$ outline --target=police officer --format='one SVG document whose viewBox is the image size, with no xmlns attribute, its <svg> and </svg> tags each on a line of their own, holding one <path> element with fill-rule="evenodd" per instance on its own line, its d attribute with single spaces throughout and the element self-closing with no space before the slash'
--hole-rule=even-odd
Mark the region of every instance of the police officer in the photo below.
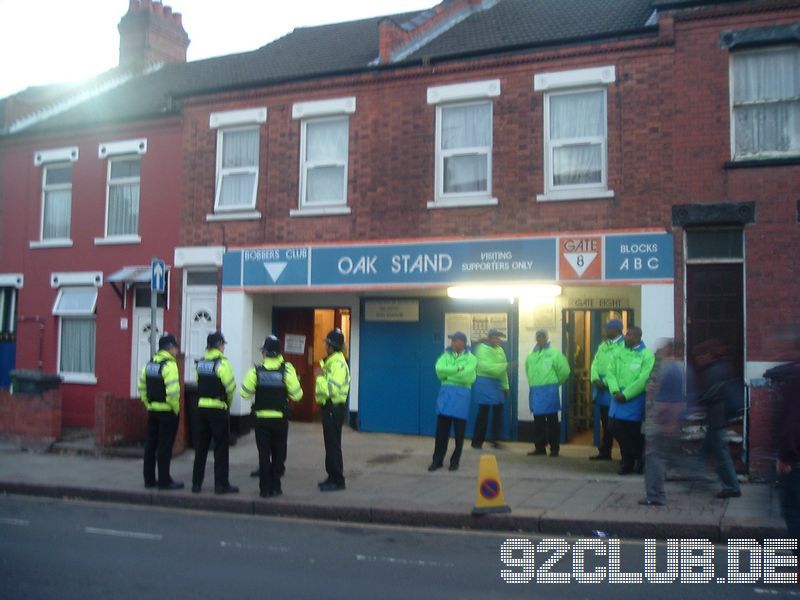
<svg viewBox="0 0 800 600">
<path fill-rule="evenodd" d="M 175 358 L 178 352 L 178 342 L 172 334 L 165 334 L 158 341 L 159 350 L 142 370 L 138 384 L 139 395 L 148 412 L 147 431 L 144 452 L 144 464 L 143 471 L 145 487 L 166 490 L 183 489 L 184 483 L 173 480 L 170 475 L 170 465 L 173 445 L 176 435 L 179 421 L 180 401 L 180 391 L 179 374 Z M 156 458 L 158 466 L 158 480 L 156 480 Z"/>
<path fill-rule="evenodd" d="M 467 337 L 463 332 L 458 331 L 449 336 L 452 345 L 437 360 L 435 367 L 436 374 L 442 384 L 437 398 L 437 425 L 435 437 L 435 447 L 429 471 L 434 471 L 442 467 L 448 444 L 451 427 L 455 430 L 455 447 L 450 459 L 449 470 L 454 471 L 458 469 L 462 450 L 471 397 L 471 388 L 476 378 L 477 358 L 466 349 Z"/>
<path fill-rule="evenodd" d="M 263 363 L 250 369 L 245 376 L 240 392 L 243 398 L 248 399 L 255 395 L 253 406 L 256 419 L 255 434 L 259 457 L 259 478 L 260 496 L 265 498 L 282 495 L 281 478 L 284 472 L 287 449 L 289 401 L 299 402 L 303 394 L 294 366 L 283 358 L 280 351 L 280 341 L 276 336 L 271 335 L 266 338 L 261 350 L 263 358 Z"/>
<path fill-rule="evenodd" d="M 223 354 L 226 341 L 221 332 L 217 331 L 208 335 L 206 354 L 196 365 L 198 389 L 197 433 L 195 440 L 195 454 L 192 483 L 192 493 L 201 492 L 210 440 L 214 439 L 214 464 L 215 494 L 239 493 L 238 487 L 231 485 L 229 481 L 229 411 L 236 385 L 231 364 Z"/>
<path fill-rule="evenodd" d="M 477 360 L 477 376 L 472 388 L 472 395 L 478 406 L 478 410 L 471 444 L 473 448 L 480 449 L 485 439 L 490 407 L 492 412 L 492 425 L 490 442 L 494 448 L 500 448 L 499 439 L 502 422 L 504 406 L 504 398 L 509 394 L 508 362 L 504 349 L 500 344 L 501 338 L 506 337 L 504 333 L 497 329 L 490 329 L 487 333 L 487 339 L 478 343 L 475 349 L 475 356 Z"/>
<path fill-rule="evenodd" d="M 602 433 L 600 444 L 598 448 L 598 454 L 588 458 L 592 460 L 611 460 L 613 438 L 609 426 L 608 418 L 611 401 L 611 396 L 606 383 L 607 374 L 613 363 L 616 355 L 624 345 L 624 338 L 622 334 L 622 322 L 616 318 L 607 322 L 605 340 L 598 346 L 597 351 L 591 365 L 590 376 L 595 407 L 599 410 Z"/>
<path fill-rule="evenodd" d="M 343 353 L 344 337 L 340 329 L 335 329 L 329 332 L 325 340 L 327 357 L 320 362 L 320 368 L 315 370 L 316 379 L 315 392 L 316 403 L 321 405 L 323 433 L 326 456 L 325 463 L 327 478 L 317 485 L 322 492 L 345 490 L 345 483 L 341 445 L 341 436 L 343 424 L 347 413 L 347 399 L 350 383 L 350 371 Z"/>
<path fill-rule="evenodd" d="M 609 411 L 609 424 L 611 431 L 619 445 L 622 459 L 618 474 L 627 475 L 635 470 L 641 474 L 644 468 L 643 461 L 644 439 L 641 428 L 644 417 L 646 387 L 655 363 L 655 356 L 642 341 L 642 330 L 638 327 L 630 327 L 626 333 L 624 346 L 615 356 L 613 366 L 609 371 L 606 378 L 608 389 L 612 396 Z"/>
<path fill-rule="evenodd" d="M 559 389 L 569 377 L 570 370 L 566 357 L 559 351 L 551 346 L 546 329 L 536 332 L 536 344 L 526 358 L 525 366 L 528 383 L 530 388 L 529 399 L 530 409 L 534 416 L 534 450 L 527 454 L 532 455 L 546 455 L 545 445 L 550 444 L 550 457 L 558 457 L 560 449 L 560 425 L 558 415 L 560 407 Z"/>
</svg>

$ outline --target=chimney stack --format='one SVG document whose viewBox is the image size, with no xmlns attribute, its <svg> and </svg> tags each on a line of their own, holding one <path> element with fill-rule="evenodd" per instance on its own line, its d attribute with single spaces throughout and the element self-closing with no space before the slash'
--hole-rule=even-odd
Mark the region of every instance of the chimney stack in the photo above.
<svg viewBox="0 0 800 600">
<path fill-rule="evenodd" d="M 120 36 L 119 67 L 139 71 L 157 63 L 165 63 L 186 62 L 187 49 L 190 42 L 188 35 L 183 27 L 181 14 L 172 12 L 172 8 L 154 0 L 130 0 L 128 12 L 122 18 L 118 26 Z"/>
</svg>

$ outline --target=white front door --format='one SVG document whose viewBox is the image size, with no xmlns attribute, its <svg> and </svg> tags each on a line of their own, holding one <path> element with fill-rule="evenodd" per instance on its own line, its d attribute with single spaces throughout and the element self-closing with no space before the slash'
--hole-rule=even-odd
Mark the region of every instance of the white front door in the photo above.
<svg viewBox="0 0 800 600">
<path fill-rule="evenodd" d="M 131 397 L 138 397 L 138 381 L 141 371 L 151 358 L 150 336 L 151 328 L 151 308 L 134 308 L 133 313 L 133 321 L 134 329 L 132 337 L 132 342 L 133 346 L 131 356 L 132 356 Z M 157 332 L 159 338 L 163 331 L 163 326 L 164 310 L 159 308 L 156 312 Z"/>
<path fill-rule="evenodd" d="M 201 359 L 205 352 L 207 336 L 217 329 L 217 293 L 216 288 L 186 287 L 183 317 L 183 342 L 185 357 L 184 379 L 186 383 L 194 383 L 196 376 L 194 365 L 196 360 Z"/>
</svg>

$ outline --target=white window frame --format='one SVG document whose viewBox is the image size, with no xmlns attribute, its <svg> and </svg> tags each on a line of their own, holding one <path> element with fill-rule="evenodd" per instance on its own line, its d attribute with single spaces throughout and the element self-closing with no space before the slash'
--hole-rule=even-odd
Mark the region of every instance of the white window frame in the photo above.
<svg viewBox="0 0 800 600">
<path fill-rule="evenodd" d="M 72 201 L 72 193 L 73 185 L 72 181 L 68 184 L 58 184 L 47 186 L 47 175 L 48 169 L 61 168 L 69 167 L 72 171 L 71 180 L 74 173 L 71 162 L 54 162 L 44 164 L 42 171 L 42 185 L 41 210 L 39 242 L 35 247 L 43 247 L 48 246 L 52 247 L 71 246 L 72 244 L 71 235 L 64 238 L 44 238 L 45 212 L 46 197 L 48 192 L 70 190 L 70 229 L 71 231 Z"/>
<path fill-rule="evenodd" d="M 436 105 L 435 122 L 435 147 L 434 200 L 427 203 L 427 209 L 498 205 L 498 199 L 493 196 L 493 162 L 494 98 L 499 96 L 501 92 L 500 80 L 489 80 L 430 87 L 427 91 L 427 103 Z M 447 150 L 442 149 L 442 111 L 452 107 L 488 105 L 490 112 L 489 146 L 469 147 Z M 451 156 L 466 156 L 469 155 L 487 155 L 487 189 L 475 192 L 466 192 L 444 193 L 444 167 L 445 159 Z"/>
<path fill-rule="evenodd" d="M 347 192 L 348 188 L 349 162 L 349 146 L 350 124 L 348 115 L 305 119 L 301 120 L 300 161 L 300 175 L 299 208 L 298 213 L 306 215 L 313 214 L 349 214 Z M 342 122 L 346 124 L 345 154 L 343 160 L 331 162 L 332 161 L 320 162 L 306 160 L 308 126 L 320 123 L 332 123 L 334 122 Z M 336 167 L 343 168 L 342 195 L 342 201 L 314 202 L 307 202 L 307 182 L 309 170 L 317 167 Z"/>
<path fill-rule="evenodd" d="M 95 244 L 136 243 L 141 243 L 141 238 L 139 232 L 141 221 L 141 171 L 142 163 L 141 158 L 135 155 L 121 155 L 108 158 L 107 165 L 106 196 L 105 213 L 104 238 L 95 238 Z M 139 187 L 137 231 L 134 233 L 110 235 L 108 230 L 111 189 L 112 185 L 126 185 L 138 182 Z M 112 164 L 117 161 L 126 161 L 135 160 L 139 160 L 140 175 L 136 177 L 123 178 L 112 181 Z"/>
<path fill-rule="evenodd" d="M 229 213 L 239 213 L 245 211 L 251 211 L 255 209 L 259 176 L 260 148 L 259 146 L 255 166 L 222 168 L 225 134 L 246 131 L 255 131 L 257 135 L 257 143 L 260 147 L 260 128 L 256 126 L 244 126 L 242 127 L 230 127 L 217 130 L 217 148 L 215 197 L 214 210 L 216 214 Z M 226 175 L 251 174 L 255 175 L 250 201 L 246 204 L 221 207 L 219 203 L 223 180 Z"/>
<path fill-rule="evenodd" d="M 71 285 L 59 287 L 52 311 L 53 315 L 58 317 L 58 334 L 57 371 L 65 383 L 90 384 L 96 384 L 96 362 L 97 358 L 96 343 L 97 339 L 96 322 L 96 309 L 98 290 L 96 286 L 90 285 Z M 63 332 L 64 319 L 89 321 L 95 324 L 95 347 L 94 366 L 95 372 L 75 372 L 63 371 L 61 367 Z M 93 298 L 89 306 L 83 309 L 67 310 L 57 308 L 66 290 L 72 290 L 77 288 L 94 291 Z"/>
<path fill-rule="evenodd" d="M 783 152 L 767 151 L 760 151 L 753 154 L 736 156 L 736 139 L 735 130 L 736 122 L 734 112 L 736 107 L 734 96 L 735 90 L 734 71 L 734 62 L 737 56 L 772 53 L 789 50 L 793 50 L 800 53 L 800 46 L 775 45 L 770 47 L 751 50 L 746 50 L 731 52 L 729 60 L 729 108 L 730 130 L 730 155 L 732 161 L 743 161 L 788 158 L 800 157 L 800 152 L 796 151 Z M 750 104 L 775 104 L 787 100 L 771 100 L 769 101 L 755 102 Z"/>
<path fill-rule="evenodd" d="M 544 193 L 536 195 L 537 201 L 553 201 L 614 198 L 614 192 L 608 188 L 608 85 L 616 81 L 616 69 L 614 65 L 540 74 L 534 76 L 534 90 L 543 93 L 543 146 L 544 160 L 543 171 Z M 560 140 L 556 143 L 550 141 L 550 99 L 555 96 L 576 94 L 587 92 L 603 92 L 604 135 Z M 597 183 L 565 185 L 554 185 L 553 158 L 555 149 L 562 147 L 597 143 L 601 144 L 601 182 Z"/>
</svg>

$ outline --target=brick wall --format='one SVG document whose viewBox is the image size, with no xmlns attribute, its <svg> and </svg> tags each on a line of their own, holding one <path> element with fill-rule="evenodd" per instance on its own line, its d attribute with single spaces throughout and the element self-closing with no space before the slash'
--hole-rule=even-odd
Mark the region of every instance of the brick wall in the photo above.
<svg viewBox="0 0 800 600">
<path fill-rule="evenodd" d="M 39 394 L 10 394 L 8 388 L 0 388 L 0 438 L 4 441 L 43 449 L 48 447 L 61 437 L 62 419 L 62 398 L 59 390 L 49 390 Z"/>
<path fill-rule="evenodd" d="M 775 463 L 777 451 L 776 436 L 782 412 L 780 400 L 775 389 L 767 385 L 765 380 L 761 379 L 752 381 L 750 389 L 749 436 L 749 467 L 751 479 L 773 481 L 775 477 Z"/>
</svg>

